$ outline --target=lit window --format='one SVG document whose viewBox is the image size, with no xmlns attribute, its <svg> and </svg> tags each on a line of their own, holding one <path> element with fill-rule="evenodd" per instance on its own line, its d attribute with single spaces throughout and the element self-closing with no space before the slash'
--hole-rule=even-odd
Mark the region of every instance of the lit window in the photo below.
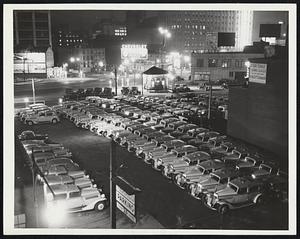
<svg viewBox="0 0 300 239">
<path fill-rule="evenodd" d="M 61 39 L 59 39 L 59 42 L 61 42 Z"/>
<path fill-rule="evenodd" d="M 68 42 L 70 40 L 67 39 L 66 41 Z"/>
</svg>

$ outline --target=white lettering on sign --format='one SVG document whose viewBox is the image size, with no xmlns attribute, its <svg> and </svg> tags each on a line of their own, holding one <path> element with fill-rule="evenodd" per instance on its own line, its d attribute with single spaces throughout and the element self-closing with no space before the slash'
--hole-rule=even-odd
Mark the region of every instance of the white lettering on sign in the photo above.
<svg viewBox="0 0 300 239">
<path fill-rule="evenodd" d="M 249 82 L 253 82 L 257 83 L 266 84 L 267 66 L 267 64 L 257 63 L 250 63 L 250 69 Z"/>
<path fill-rule="evenodd" d="M 118 202 L 117 203 L 117 208 L 123 212 L 127 217 L 135 223 L 137 222 L 136 219 L 136 217 L 130 213 L 127 209 L 122 206 L 123 205 Z"/>
<path fill-rule="evenodd" d="M 135 215 L 135 195 L 129 195 L 123 190 L 118 186 L 116 186 L 116 200 L 132 214 Z"/>
</svg>

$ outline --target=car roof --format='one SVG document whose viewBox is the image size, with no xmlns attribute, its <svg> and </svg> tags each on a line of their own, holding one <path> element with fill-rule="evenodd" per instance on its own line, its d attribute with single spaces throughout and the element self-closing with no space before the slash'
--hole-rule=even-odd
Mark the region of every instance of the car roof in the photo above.
<svg viewBox="0 0 300 239">
<path fill-rule="evenodd" d="M 240 188 L 247 187 L 255 186 L 263 184 L 262 183 L 262 182 L 258 180 L 252 180 L 249 178 L 243 177 L 240 177 L 236 178 L 230 181 L 230 183 Z"/>
<path fill-rule="evenodd" d="M 70 192 L 80 192 L 79 188 L 76 185 L 72 184 L 58 184 L 56 185 L 52 185 L 51 188 L 54 193 L 54 194 L 58 194 Z"/>
</svg>

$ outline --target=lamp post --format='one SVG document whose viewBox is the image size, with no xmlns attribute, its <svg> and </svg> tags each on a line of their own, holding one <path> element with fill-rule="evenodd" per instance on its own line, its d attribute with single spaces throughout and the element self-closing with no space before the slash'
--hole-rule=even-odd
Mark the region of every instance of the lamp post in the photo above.
<svg viewBox="0 0 300 239">
<path fill-rule="evenodd" d="M 171 33 L 167 30 L 169 29 L 167 29 L 160 27 L 158 29 L 160 33 L 163 37 L 162 45 L 161 50 L 161 67 L 163 70 L 163 66 L 162 51 L 164 50 L 166 43 L 166 39 L 171 37 Z"/>
</svg>

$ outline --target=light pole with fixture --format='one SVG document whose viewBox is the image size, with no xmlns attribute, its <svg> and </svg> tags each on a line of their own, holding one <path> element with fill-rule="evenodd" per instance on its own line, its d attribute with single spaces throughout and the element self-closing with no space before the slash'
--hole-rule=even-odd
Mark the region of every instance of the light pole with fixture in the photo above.
<svg viewBox="0 0 300 239">
<path fill-rule="evenodd" d="M 159 27 L 158 29 L 160 33 L 163 37 L 163 40 L 161 50 L 161 67 L 163 70 L 163 64 L 162 53 L 165 47 L 166 43 L 166 39 L 171 37 L 171 33 L 168 31 L 169 30 L 162 27 Z"/>
</svg>

